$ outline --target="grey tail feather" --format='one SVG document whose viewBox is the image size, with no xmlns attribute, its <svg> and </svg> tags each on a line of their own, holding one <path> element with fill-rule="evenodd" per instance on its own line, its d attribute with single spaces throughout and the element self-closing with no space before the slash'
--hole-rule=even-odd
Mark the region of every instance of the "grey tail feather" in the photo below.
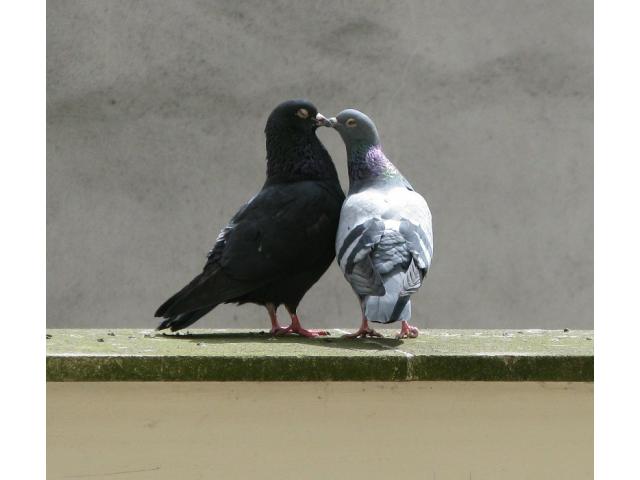
<svg viewBox="0 0 640 480">
<path fill-rule="evenodd" d="M 155 330 L 163 330 L 169 328 L 173 332 L 183 329 L 191 325 L 208 313 L 215 307 L 212 306 L 173 316 L 163 320 Z"/>
<path fill-rule="evenodd" d="M 397 321 L 404 310 L 410 298 L 410 295 L 402 295 L 398 297 L 395 305 L 390 317 L 389 322 L 390 323 Z"/>
<path fill-rule="evenodd" d="M 410 294 L 404 291 L 404 273 L 398 272 L 384 280 L 384 284 L 386 292 L 383 296 L 367 296 L 365 302 L 365 314 L 368 320 L 379 323 L 391 323 L 400 320 L 409 320 L 411 315 L 411 309 Z"/>
</svg>

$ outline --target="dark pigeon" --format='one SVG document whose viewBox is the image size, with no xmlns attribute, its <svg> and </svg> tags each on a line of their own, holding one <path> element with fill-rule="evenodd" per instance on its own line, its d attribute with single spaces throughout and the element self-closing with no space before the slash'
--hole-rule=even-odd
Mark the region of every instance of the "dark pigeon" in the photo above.
<svg viewBox="0 0 640 480">
<path fill-rule="evenodd" d="M 425 199 L 416 192 L 383 152 L 377 130 L 370 118 L 356 110 L 348 109 L 324 123 L 338 130 L 346 146 L 350 185 L 348 195 L 342 209 L 336 242 L 337 259 L 343 273 L 358 297 L 362 311 L 362 326 L 349 337 L 381 336 L 368 326 L 368 321 L 387 323 L 401 321 L 402 325 L 398 338 L 415 337 L 419 334 L 418 329 L 408 324 L 411 317 L 411 297 L 420 287 L 430 267 L 433 254 L 433 239 L 431 214 Z"/>
<path fill-rule="evenodd" d="M 175 331 L 188 327 L 221 303 L 255 303 L 266 307 L 271 320 L 273 334 L 295 333 L 311 337 L 328 333 L 322 331 L 306 330 L 300 324 L 296 311 L 300 301 L 313 284 L 317 282 L 335 258 L 334 244 L 342 204 L 345 198 L 332 159 L 316 135 L 316 127 L 326 121 L 311 102 L 303 100 L 291 100 L 281 104 L 270 114 L 265 128 L 267 157 L 267 179 L 261 190 L 237 212 L 219 234 L 202 272 L 158 309 L 154 316 L 164 318 L 157 330 L 169 329 Z M 280 327 L 276 316 L 277 307 L 283 303 L 292 319 L 290 327 Z"/>
</svg>

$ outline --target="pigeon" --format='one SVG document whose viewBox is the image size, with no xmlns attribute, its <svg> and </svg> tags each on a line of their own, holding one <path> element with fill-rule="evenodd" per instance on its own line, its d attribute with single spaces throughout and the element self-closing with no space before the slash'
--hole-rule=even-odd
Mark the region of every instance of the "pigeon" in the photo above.
<svg viewBox="0 0 640 480">
<path fill-rule="evenodd" d="M 349 109 L 322 123 L 338 131 L 346 145 L 349 179 L 349 190 L 342 209 L 336 240 L 336 252 L 339 265 L 359 300 L 362 313 L 362 323 L 358 331 L 346 337 L 383 336 L 368 325 L 369 321 L 387 324 L 401 320 L 401 329 L 396 338 L 418 337 L 419 330 L 408 323 L 411 317 L 411 295 L 418 291 L 431 265 L 433 249 L 432 216 L 426 201 L 412 186 L 384 154 L 376 127 L 372 120 L 360 111 Z"/>
<path fill-rule="evenodd" d="M 308 330 L 302 327 L 296 312 L 301 299 L 333 262 L 335 255 L 334 245 L 344 193 L 340 185 L 336 169 L 329 154 L 316 135 L 316 129 L 327 121 L 308 100 L 289 100 L 278 105 L 269 116 L 265 127 L 267 160 L 266 180 L 261 190 L 240 209 L 220 232 L 200 274 L 158 308 L 154 316 L 165 318 L 156 329 L 176 331 L 191 325 L 221 303 L 252 303 L 265 306 L 271 321 L 271 334 L 278 335 L 294 333 L 308 338 L 329 334 L 321 330 Z M 291 318 L 291 324 L 284 328 L 278 323 L 277 310 L 283 303 Z"/>
</svg>

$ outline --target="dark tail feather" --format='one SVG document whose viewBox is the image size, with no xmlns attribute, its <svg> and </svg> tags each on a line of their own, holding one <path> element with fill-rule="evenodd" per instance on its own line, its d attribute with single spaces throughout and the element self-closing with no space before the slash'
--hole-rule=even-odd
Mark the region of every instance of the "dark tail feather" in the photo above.
<svg viewBox="0 0 640 480">
<path fill-rule="evenodd" d="M 176 317 L 179 312 L 172 313 L 168 311 L 174 307 L 179 303 L 194 293 L 198 288 L 208 281 L 214 279 L 219 270 L 217 269 L 206 270 L 195 278 L 179 291 L 173 295 L 158 308 L 154 315 L 156 317 Z M 199 308 L 190 308 L 187 310 L 196 310 Z M 185 311 L 180 313 L 190 313 Z"/>
<path fill-rule="evenodd" d="M 173 332 L 183 329 L 191 325 L 208 313 L 215 307 L 213 306 L 189 312 L 180 314 L 168 318 L 160 323 L 156 330 L 163 330 L 169 328 Z"/>
<path fill-rule="evenodd" d="M 155 313 L 155 317 L 165 317 L 164 321 L 158 326 L 158 330 L 169 328 L 173 331 L 179 330 L 191 325 L 218 305 L 227 302 L 232 301 L 260 286 L 264 281 L 255 283 L 231 279 L 219 268 L 214 268 L 205 268 L 205 271 L 196 277 L 186 286 L 161 305 Z"/>
<path fill-rule="evenodd" d="M 186 288 L 182 290 L 173 295 L 158 308 L 154 315 L 156 317 L 164 317 L 165 312 L 167 311 L 172 304 L 180 298 L 186 289 L 188 287 L 184 287 Z"/>
</svg>

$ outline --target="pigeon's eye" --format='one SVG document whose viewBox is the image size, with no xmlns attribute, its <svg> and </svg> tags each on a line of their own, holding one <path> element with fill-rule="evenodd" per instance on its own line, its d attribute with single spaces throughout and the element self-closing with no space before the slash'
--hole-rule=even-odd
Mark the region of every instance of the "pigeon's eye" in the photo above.
<svg viewBox="0 0 640 480">
<path fill-rule="evenodd" d="M 295 115 L 302 119 L 304 119 L 308 118 L 309 115 L 308 111 L 304 108 L 300 108 L 296 113 Z"/>
<path fill-rule="evenodd" d="M 352 118 L 349 118 L 345 123 L 346 126 L 349 127 L 355 127 L 357 124 L 356 120 Z"/>
</svg>

